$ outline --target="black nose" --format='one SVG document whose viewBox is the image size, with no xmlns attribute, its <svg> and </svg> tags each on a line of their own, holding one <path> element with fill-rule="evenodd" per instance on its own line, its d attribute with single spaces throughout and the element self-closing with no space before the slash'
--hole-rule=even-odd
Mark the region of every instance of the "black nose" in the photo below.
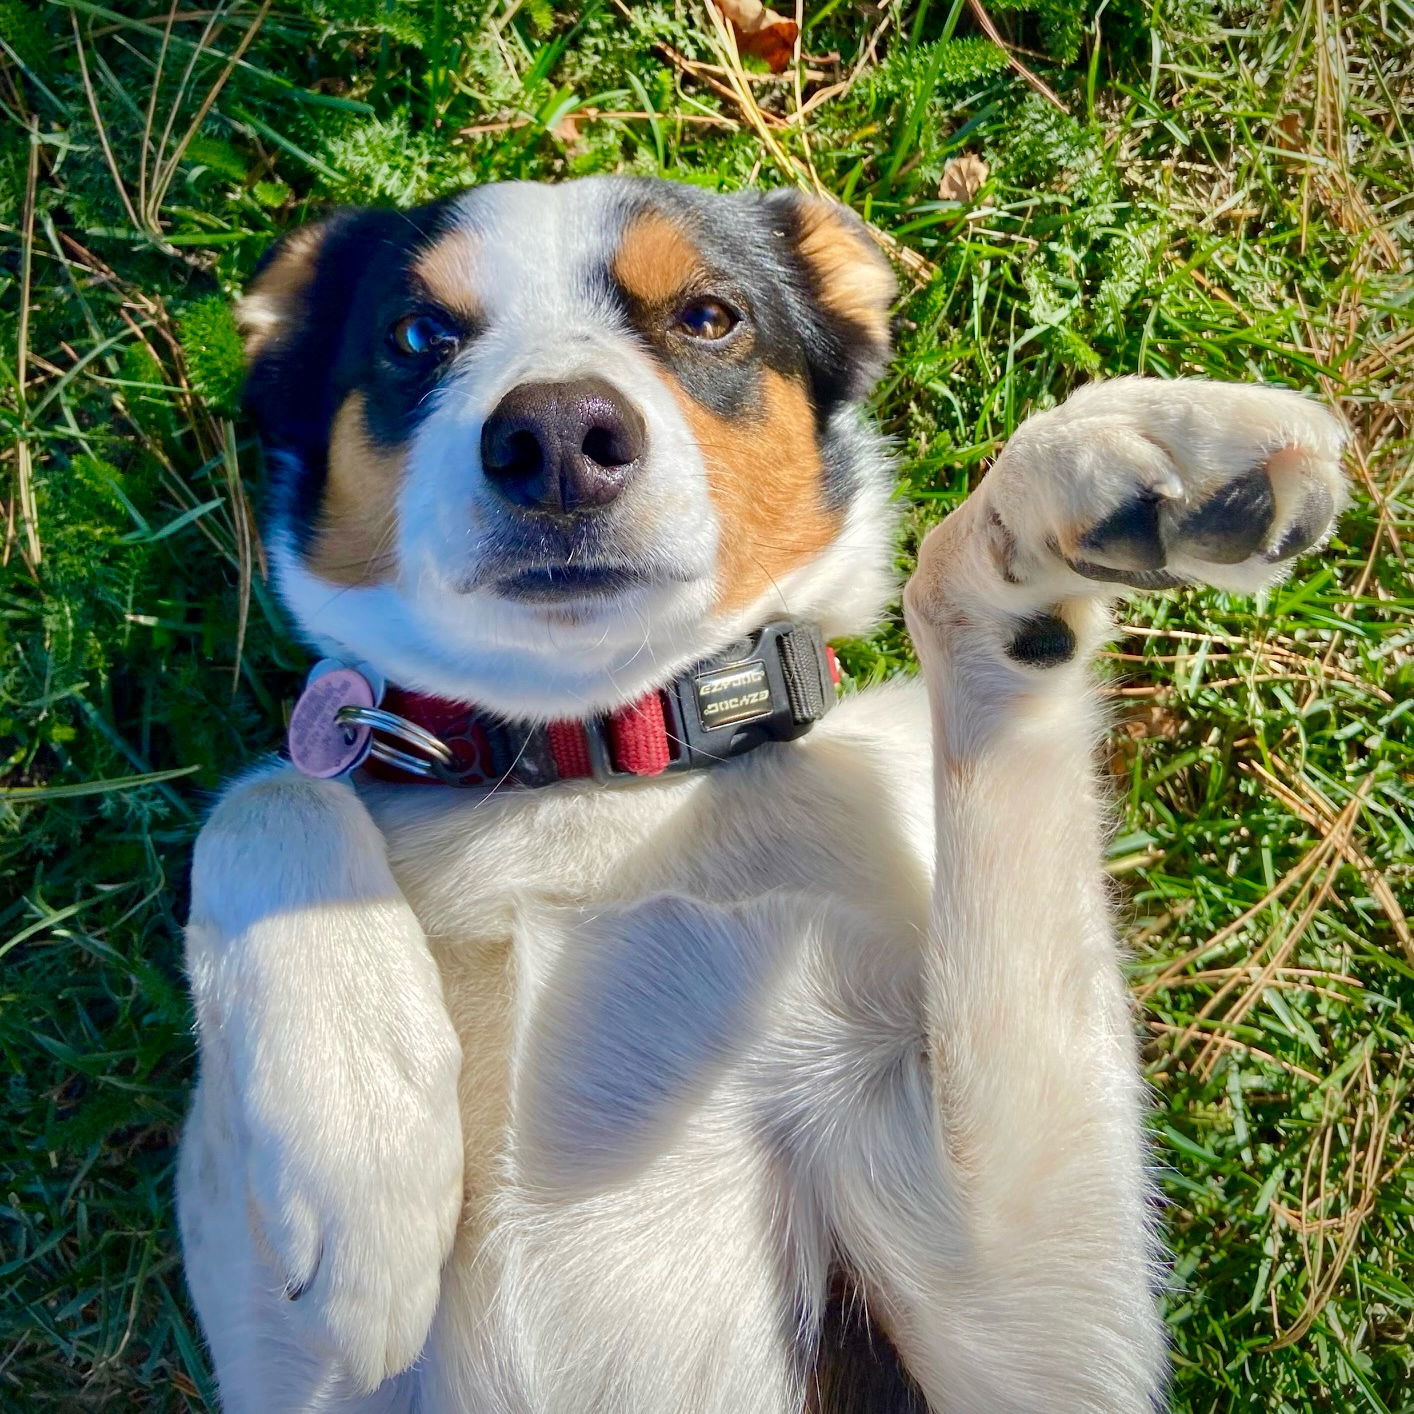
<svg viewBox="0 0 1414 1414">
<path fill-rule="evenodd" d="M 522 384 L 506 394 L 481 429 L 481 457 L 484 474 L 502 497 L 521 509 L 562 516 L 599 508 L 616 499 L 632 477 L 646 448 L 646 430 L 641 413 L 604 379 L 590 378 L 567 382 Z"/>
</svg>

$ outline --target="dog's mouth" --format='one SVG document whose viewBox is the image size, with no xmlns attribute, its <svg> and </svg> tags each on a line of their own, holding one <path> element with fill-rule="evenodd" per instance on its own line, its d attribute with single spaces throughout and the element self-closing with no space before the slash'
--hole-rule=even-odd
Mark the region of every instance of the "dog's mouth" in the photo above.
<svg viewBox="0 0 1414 1414">
<path fill-rule="evenodd" d="M 632 565 L 582 565 L 564 564 L 523 569 L 496 579 L 492 587 L 497 595 L 503 598 L 533 603 L 562 604 L 568 601 L 608 597 L 655 583 L 655 577 Z"/>
</svg>

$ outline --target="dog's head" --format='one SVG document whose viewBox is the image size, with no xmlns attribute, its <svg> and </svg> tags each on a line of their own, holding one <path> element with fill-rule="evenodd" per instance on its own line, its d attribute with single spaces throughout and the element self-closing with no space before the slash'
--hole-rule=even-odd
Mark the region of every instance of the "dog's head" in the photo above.
<svg viewBox="0 0 1414 1414">
<path fill-rule="evenodd" d="M 714 195 L 660 181 L 589 179 L 560 185 L 492 184 L 409 212 L 346 210 L 286 237 L 264 261 L 239 309 L 251 361 L 247 394 L 272 466 L 271 549 L 284 599 L 312 643 L 367 662 L 404 686 L 542 720 L 616 708 L 770 618 L 817 620 L 829 635 L 862 630 L 891 592 L 887 465 L 858 408 L 886 361 L 892 277 L 859 223 L 843 209 L 790 192 Z"/>
</svg>

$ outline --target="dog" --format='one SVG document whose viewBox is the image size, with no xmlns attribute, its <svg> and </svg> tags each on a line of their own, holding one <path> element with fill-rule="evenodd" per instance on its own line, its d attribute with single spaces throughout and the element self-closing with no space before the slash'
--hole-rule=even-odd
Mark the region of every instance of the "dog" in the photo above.
<svg viewBox="0 0 1414 1414">
<path fill-rule="evenodd" d="M 895 280 L 864 225 L 841 206 L 793 191 L 716 194 L 652 179 L 487 185 L 410 211 L 342 210 L 281 240 L 238 309 L 249 354 L 248 400 L 270 468 L 268 547 L 283 602 L 321 661 L 291 717 L 290 754 L 235 781 L 199 834 L 186 956 L 199 1033 L 199 1082 L 179 1153 L 179 1209 L 186 1269 L 228 1414 L 782 1414 L 899 1411 L 1134 1414 L 1165 1399 L 1162 1266 L 1145 1166 L 1144 1096 L 1103 863 L 1107 815 L 1095 765 L 1103 724 L 1089 672 L 1121 595 L 1201 583 L 1244 594 L 1271 584 L 1328 533 L 1343 502 L 1338 423 L 1301 394 L 1266 387 L 1126 377 L 1092 383 L 1020 425 L 975 492 L 924 539 L 903 605 L 923 674 L 837 696 L 827 640 L 868 632 L 896 593 L 889 455 L 862 408 L 888 360 Z"/>
</svg>

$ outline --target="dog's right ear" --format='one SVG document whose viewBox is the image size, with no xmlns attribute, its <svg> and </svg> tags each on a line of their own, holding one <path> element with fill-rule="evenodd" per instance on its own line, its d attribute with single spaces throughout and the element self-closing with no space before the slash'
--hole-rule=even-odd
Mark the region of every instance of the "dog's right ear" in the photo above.
<svg viewBox="0 0 1414 1414">
<path fill-rule="evenodd" d="M 359 288 L 379 255 L 407 240 L 405 219 L 395 212 L 346 209 L 287 234 L 264 256 L 235 312 L 249 362 L 244 400 L 266 445 L 306 459 L 321 456 L 335 411 L 346 396 L 354 359 L 348 345 L 350 312 L 356 307 Z"/>
</svg>

